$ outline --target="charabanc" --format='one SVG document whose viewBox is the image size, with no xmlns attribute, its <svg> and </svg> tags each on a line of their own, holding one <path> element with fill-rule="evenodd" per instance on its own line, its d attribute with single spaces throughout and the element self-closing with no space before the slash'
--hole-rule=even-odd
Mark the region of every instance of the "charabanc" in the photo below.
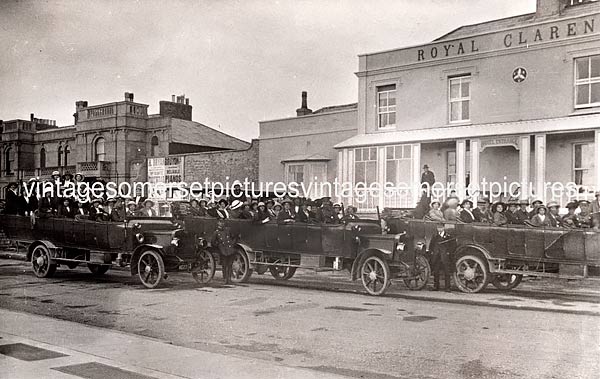
<svg viewBox="0 0 600 379">
<path fill-rule="evenodd" d="M 339 225 L 293 223 L 289 224 L 265 223 L 258 223 L 248 220 L 231 219 L 227 222 L 232 234 L 236 236 L 237 241 L 236 246 L 237 250 L 233 263 L 233 280 L 237 282 L 246 282 L 254 271 L 261 275 L 268 271 L 276 280 L 287 280 L 293 277 L 297 269 L 309 269 L 319 271 L 348 269 L 353 280 L 360 278 L 365 289 L 370 295 L 383 295 L 392 280 L 402 280 L 409 289 L 417 290 L 425 287 L 430 275 L 430 268 L 427 258 L 419 252 L 407 248 L 410 244 L 406 239 L 406 233 L 396 235 L 384 234 L 378 221 L 361 220 Z M 208 241 L 216 228 L 217 219 L 205 217 L 184 217 L 185 227 L 190 234 Z"/>
<path fill-rule="evenodd" d="M 592 229 L 574 229 L 554 227 L 534 227 L 523 225 L 496 226 L 480 223 L 454 223 L 447 222 L 446 227 L 456 239 L 457 247 L 453 254 L 456 267 L 454 279 L 456 285 L 462 292 L 473 293 L 481 291 L 490 283 L 502 290 L 509 290 L 518 286 L 524 275 L 573 279 L 581 279 L 598 275 L 600 266 L 600 231 Z M 387 220 L 387 226 L 392 233 L 405 233 L 414 246 L 410 248 L 426 252 L 429 241 L 436 232 L 436 222 L 397 217 Z"/>
<path fill-rule="evenodd" d="M 0 227 L 9 239 L 27 246 L 27 259 L 31 261 L 34 274 L 39 277 L 51 277 L 59 266 L 65 266 L 73 269 L 84 263 L 94 275 L 103 275 L 114 265 L 123 267 L 130 265 L 131 275 L 137 275 L 144 286 L 148 288 L 156 288 L 167 276 L 167 272 L 186 271 L 191 273 L 198 283 L 208 283 L 214 275 L 215 263 L 213 257 L 205 251 L 206 243 L 191 236 L 174 219 L 153 217 L 149 218 L 129 218 L 122 222 L 108 222 L 79 219 L 48 217 L 33 217 L 5 215 L 0 219 Z"/>
</svg>

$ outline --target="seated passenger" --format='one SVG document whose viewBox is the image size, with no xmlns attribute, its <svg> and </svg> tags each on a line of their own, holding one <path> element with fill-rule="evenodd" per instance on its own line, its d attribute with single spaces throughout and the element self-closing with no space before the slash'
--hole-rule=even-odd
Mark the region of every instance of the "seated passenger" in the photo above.
<svg viewBox="0 0 600 379">
<path fill-rule="evenodd" d="M 279 214 L 282 210 L 283 209 L 281 204 L 278 202 L 274 202 L 272 209 L 272 212 L 275 218 L 276 219 Z"/>
<path fill-rule="evenodd" d="M 239 219 L 242 212 L 242 208 L 244 204 L 241 200 L 236 199 L 232 201 L 230 206 L 229 207 L 229 218 L 234 219 Z"/>
<path fill-rule="evenodd" d="M 498 226 L 503 226 L 507 224 L 508 224 L 508 220 L 505 214 L 504 213 L 504 203 L 500 202 L 496 202 L 492 207 L 493 217 L 493 225 Z"/>
<path fill-rule="evenodd" d="M 529 219 L 530 221 L 537 213 L 537 207 L 541 205 L 543 205 L 543 203 L 540 199 L 533 201 L 531 205 L 532 206 L 532 210 L 528 213 Z"/>
<path fill-rule="evenodd" d="M 340 203 L 335 203 L 333 206 L 334 214 L 336 218 L 336 223 L 340 223 L 344 215 L 343 214 L 342 207 Z"/>
<path fill-rule="evenodd" d="M 456 221 L 459 219 L 458 208 L 459 201 L 458 197 L 452 196 L 451 196 L 446 200 L 444 212 L 443 210 L 444 219 L 448 221 Z"/>
<path fill-rule="evenodd" d="M 89 219 L 93 221 L 108 221 L 109 217 L 102 205 L 102 203 L 101 199 L 95 199 L 92 201 L 92 205 L 89 211 Z"/>
<path fill-rule="evenodd" d="M 345 223 L 347 223 L 354 220 L 359 220 L 359 217 L 356 215 L 357 209 L 356 207 L 349 205 L 346 209 L 346 213 L 344 216 L 342 220 Z"/>
<path fill-rule="evenodd" d="M 250 204 L 246 204 L 248 203 L 244 204 L 241 211 L 239 215 L 239 218 L 242 219 L 252 220 L 254 217 L 252 213 Z"/>
<path fill-rule="evenodd" d="M 505 213 L 506 216 L 509 224 L 520 224 L 519 220 L 518 205 L 518 200 L 514 199 L 512 199 L 508 201 L 508 209 Z"/>
<path fill-rule="evenodd" d="M 283 210 L 278 214 L 277 219 L 278 224 L 285 224 L 294 223 L 294 216 L 292 210 L 291 211 L 292 205 L 292 201 L 286 198 L 283 202 Z"/>
<path fill-rule="evenodd" d="M 200 203 L 197 199 L 192 199 L 190 202 L 189 214 L 192 216 L 201 217 L 206 216 L 206 200 L 201 200 L 201 202 Z M 202 201 L 204 204 L 204 206 L 200 206 Z"/>
<path fill-rule="evenodd" d="M 465 199 L 461 204 L 462 209 L 459 215 L 460 220 L 464 222 L 465 223 L 471 223 L 475 222 L 475 218 L 471 210 L 473 205 L 472 201 Z"/>
<path fill-rule="evenodd" d="M 158 215 L 156 211 L 152 208 L 156 205 L 155 204 L 152 200 L 148 199 L 146 199 L 143 203 L 143 208 L 141 209 L 137 212 L 137 216 L 144 217 L 157 217 Z"/>
<path fill-rule="evenodd" d="M 49 217 L 55 214 L 55 210 L 53 206 L 53 201 L 49 192 L 47 192 L 44 197 L 43 197 L 39 200 L 38 209 L 38 213 L 39 217 Z"/>
<path fill-rule="evenodd" d="M 81 216 L 79 217 L 87 216 L 88 214 L 87 209 L 87 205 L 80 200 L 77 200 L 76 203 L 76 216 Z"/>
<path fill-rule="evenodd" d="M 440 209 L 441 204 L 439 200 L 434 200 L 431 204 L 430 206 L 431 208 L 428 213 L 425 217 L 426 220 L 433 221 L 445 221 L 444 216 L 441 210 Z"/>
<path fill-rule="evenodd" d="M 75 209 L 71 204 L 69 199 L 64 199 L 62 205 L 59 209 L 58 214 L 59 217 L 70 218 L 74 218 L 76 213 Z"/>
<path fill-rule="evenodd" d="M 133 217 L 137 216 L 137 205 L 135 201 L 128 201 L 127 203 L 127 207 L 126 216 L 129 217 Z"/>
<path fill-rule="evenodd" d="M 121 222 L 124 220 L 125 216 L 123 210 L 118 207 L 117 206 L 117 199 L 115 198 L 108 198 L 107 203 L 106 212 L 108 216 L 108 221 L 117 222 Z"/>
<path fill-rule="evenodd" d="M 477 208 L 473 210 L 473 214 L 475 218 L 476 222 L 485 223 L 493 223 L 493 215 L 489 208 L 489 199 L 486 197 L 480 197 L 477 202 Z"/>
<path fill-rule="evenodd" d="M 585 228 L 589 228 L 592 226 L 592 222 L 590 202 L 586 200 L 580 200 L 579 203 L 580 212 L 578 216 L 580 223 L 580 227 Z"/>
<path fill-rule="evenodd" d="M 311 210 L 312 202 L 305 201 L 301 206 L 300 211 L 297 213 L 295 218 L 296 222 L 303 223 L 314 223 L 316 220 L 315 215 Z"/>
<path fill-rule="evenodd" d="M 339 221 L 332 206 L 331 200 L 325 199 L 322 204 L 321 208 L 317 212 L 317 220 L 324 224 L 334 224 L 339 223 Z"/>
<path fill-rule="evenodd" d="M 547 208 L 543 205 L 538 205 L 535 210 L 535 214 L 532 218 L 530 223 L 534 226 L 539 227 L 549 227 L 551 226 L 551 222 L 547 214 L 546 215 Z"/>
<path fill-rule="evenodd" d="M 219 219 L 229 219 L 230 217 L 229 211 L 227 209 L 228 203 L 226 199 L 220 199 L 218 202 L 218 208 L 216 208 L 216 217 Z"/>
<path fill-rule="evenodd" d="M 263 224 L 268 222 L 272 219 L 269 213 L 266 208 L 266 204 L 263 202 L 259 202 L 257 205 L 257 213 L 255 214 L 253 219 L 255 222 Z"/>
<path fill-rule="evenodd" d="M 578 216 L 575 212 L 579 206 L 577 201 L 572 201 L 574 202 L 569 202 L 566 206 L 568 212 L 569 213 L 564 216 L 563 215 L 562 222 L 563 226 L 570 228 L 579 228 L 580 224 Z"/>
<path fill-rule="evenodd" d="M 547 204 L 548 211 L 547 216 L 549 220 L 552 227 L 562 227 L 562 219 L 559 215 L 559 205 L 556 201 L 552 201 Z"/>
</svg>

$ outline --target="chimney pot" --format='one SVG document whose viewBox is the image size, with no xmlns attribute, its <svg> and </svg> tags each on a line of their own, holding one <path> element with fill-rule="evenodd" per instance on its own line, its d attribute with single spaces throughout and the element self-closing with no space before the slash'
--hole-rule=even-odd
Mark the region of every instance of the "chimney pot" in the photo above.
<svg viewBox="0 0 600 379">
<path fill-rule="evenodd" d="M 172 102 L 176 102 L 176 95 L 173 94 L 172 97 Z"/>
<path fill-rule="evenodd" d="M 189 105 L 189 98 L 186 98 L 186 105 Z"/>
<path fill-rule="evenodd" d="M 306 91 L 302 91 L 302 101 L 301 106 L 300 108 L 296 110 L 297 116 L 302 116 L 312 114 L 312 110 L 307 107 L 307 93 Z"/>
<path fill-rule="evenodd" d="M 33 122 L 34 120 L 34 113 L 31 113 L 30 116 L 30 121 Z"/>
</svg>

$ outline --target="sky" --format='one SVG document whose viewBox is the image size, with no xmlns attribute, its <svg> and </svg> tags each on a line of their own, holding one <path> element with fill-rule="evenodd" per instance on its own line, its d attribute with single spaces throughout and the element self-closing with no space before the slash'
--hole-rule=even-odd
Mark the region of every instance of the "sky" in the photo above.
<svg viewBox="0 0 600 379">
<path fill-rule="evenodd" d="M 471 24 L 535 11 L 536 0 L 324 0 L 316 1 L 288 0 L 202 1 L 152 0 L 22 1 L 0 0 L 0 119 L 28 119 L 31 112 L 38 118 L 53 119 L 61 126 L 72 125 L 76 100 L 86 100 L 92 105 L 123 100 L 123 92 L 134 92 L 136 101 L 149 105 L 149 114 L 157 114 L 159 100 L 170 100 L 172 94 L 185 94 L 193 108 L 193 120 L 248 141 L 259 136 L 258 121 L 292 117 L 300 105 L 301 91 L 308 91 L 308 106 L 314 110 L 326 106 L 357 102 L 357 55 L 428 42 L 462 25 Z"/>
</svg>

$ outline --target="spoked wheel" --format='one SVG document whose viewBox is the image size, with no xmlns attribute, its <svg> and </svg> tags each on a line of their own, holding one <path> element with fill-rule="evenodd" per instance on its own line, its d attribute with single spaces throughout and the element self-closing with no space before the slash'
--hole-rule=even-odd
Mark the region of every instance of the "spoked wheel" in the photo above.
<svg viewBox="0 0 600 379">
<path fill-rule="evenodd" d="M 31 257 L 32 266 L 34 274 L 38 277 L 42 278 L 47 277 L 51 277 L 55 273 L 57 266 L 55 263 L 52 263 L 49 250 L 43 245 L 38 245 L 33 249 Z"/>
<path fill-rule="evenodd" d="M 206 284 L 210 282 L 214 276 L 216 267 L 215 259 L 209 251 L 203 250 L 197 255 L 197 260 L 193 263 L 191 272 L 193 277 L 197 283 L 202 284 Z"/>
<path fill-rule="evenodd" d="M 427 285 L 431 272 L 430 264 L 428 260 L 425 256 L 421 254 L 417 254 L 415 258 L 415 265 L 413 271 L 415 278 L 409 279 L 404 280 L 405 285 L 411 290 L 419 290 L 423 288 Z"/>
<path fill-rule="evenodd" d="M 492 281 L 493 286 L 500 290 L 507 291 L 517 287 L 520 283 L 524 275 L 514 274 L 499 274 L 495 275 Z"/>
<path fill-rule="evenodd" d="M 105 274 L 110 268 L 110 265 L 89 264 L 88 264 L 88 268 L 93 275 L 98 276 Z"/>
<path fill-rule="evenodd" d="M 156 288 L 162 280 L 165 274 L 165 269 L 162 257 L 154 250 L 146 250 L 141 255 L 138 261 L 138 275 L 143 285 L 148 288 Z"/>
<path fill-rule="evenodd" d="M 236 283 L 243 283 L 248 281 L 250 277 L 252 272 L 250 268 L 249 261 L 247 254 L 243 250 L 239 249 L 236 252 L 232 262 L 232 276 L 231 280 Z"/>
<path fill-rule="evenodd" d="M 361 277 L 363 286 L 369 294 L 376 296 L 382 295 L 388 287 L 390 282 L 390 273 L 389 264 L 377 256 L 373 255 L 365 259 L 361 268 Z"/>
<path fill-rule="evenodd" d="M 294 275 L 296 271 L 296 267 L 282 266 L 269 266 L 269 269 L 272 276 L 277 280 L 287 280 L 291 279 Z"/>
<path fill-rule="evenodd" d="M 476 293 L 481 291 L 487 286 L 490 276 L 486 262 L 478 256 L 472 255 L 466 255 L 459 258 L 456 263 L 456 271 L 454 275 L 455 282 L 457 286 L 462 292 L 469 293 Z"/>
</svg>

